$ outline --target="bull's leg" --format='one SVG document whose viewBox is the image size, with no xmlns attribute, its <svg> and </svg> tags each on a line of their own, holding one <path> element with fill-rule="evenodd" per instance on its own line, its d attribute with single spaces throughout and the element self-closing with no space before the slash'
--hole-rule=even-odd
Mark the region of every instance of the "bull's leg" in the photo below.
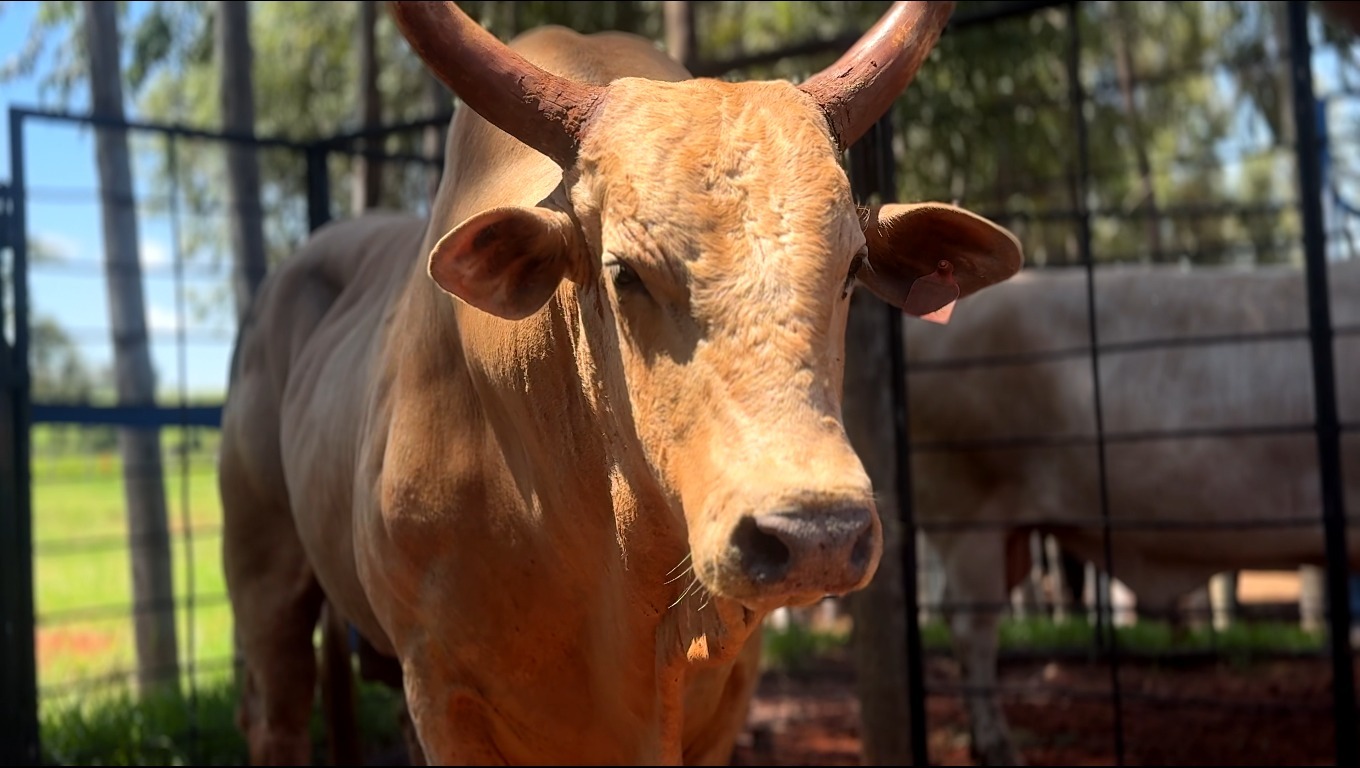
<svg viewBox="0 0 1360 768">
<path fill-rule="evenodd" d="M 312 755 L 309 725 L 317 672 L 313 633 L 317 625 L 323 597 L 295 531 L 287 507 L 265 502 L 252 492 L 229 451 L 224 451 L 221 473 L 225 525 L 223 550 L 224 570 L 245 672 L 237 722 L 245 736 L 252 765 L 310 765 Z"/>
<path fill-rule="evenodd" d="M 240 585 L 233 593 L 233 603 L 241 606 L 236 613 L 246 671 L 246 685 L 243 691 L 237 721 L 246 738 L 252 765 L 305 765 L 311 763 L 312 754 L 309 724 L 317 675 L 315 650 L 312 637 L 320 608 L 321 594 L 314 582 L 305 589 L 280 590 L 283 594 L 265 595 L 270 585 L 263 583 Z"/>
<path fill-rule="evenodd" d="M 331 604 L 325 603 L 321 620 L 321 668 L 320 687 L 330 765 L 339 766 L 363 765 L 362 756 L 363 751 L 358 732 L 356 704 L 357 691 L 354 681 L 348 626 Z"/>
<path fill-rule="evenodd" d="M 1006 562 L 1005 534 L 997 532 L 971 532 L 939 537 L 936 542 L 945 573 L 945 617 L 950 627 L 955 657 L 960 665 L 966 705 L 970 718 L 971 744 L 975 759 L 982 765 L 1025 765 L 1014 745 L 995 689 L 997 682 L 998 625 L 1003 607 L 1007 604 L 1008 585 L 1002 564 Z"/>
<path fill-rule="evenodd" d="M 421 748 L 420 754 L 432 765 L 505 765 L 509 760 L 500 753 L 491 736 L 491 725 L 486 716 L 487 704 L 470 691 L 436 684 L 427 688 L 411 685 L 406 688 L 407 711 Z"/>
</svg>

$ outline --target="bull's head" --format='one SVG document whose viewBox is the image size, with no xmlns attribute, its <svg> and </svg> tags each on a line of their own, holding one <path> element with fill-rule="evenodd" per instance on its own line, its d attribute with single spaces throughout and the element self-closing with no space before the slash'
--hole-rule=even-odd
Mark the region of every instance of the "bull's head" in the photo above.
<svg viewBox="0 0 1360 768">
<path fill-rule="evenodd" d="M 841 151 L 862 136 L 907 85 L 943 31 L 953 3 L 900 2 L 836 64 L 802 84 L 622 78 L 601 86 L 563 79 L 531 64 L 447 3 L 396 3 L 393 12 L 405 35 L 434 72 L 480 116 L 556 162 L 563 172 L 559 193 L 535 207 L 498 207 L 473 213 L 444 234 L 430 252 L 429 273 L 448 293 L 489 314 L 514 322 L 535 315 L 560 291 L 570 291 L 618 349 L 607 353 L 627 391 L 627 429 L 682 537 L 687 536 L 694 572 L 709 593 L 755 611 L 862 588 L 874 574 L 883 546 L 870 481 L 843 430 L 840 405 L 849 294 L 857 282 L 900 307 L 914 282 L 948 260 L 963 296 L 1015 274 L 1022 260 L 1018 243 L 1006 230 L 948 204 L 888 205 L 868 212 L 857 209 L 839 159 Z"/>
</svg>

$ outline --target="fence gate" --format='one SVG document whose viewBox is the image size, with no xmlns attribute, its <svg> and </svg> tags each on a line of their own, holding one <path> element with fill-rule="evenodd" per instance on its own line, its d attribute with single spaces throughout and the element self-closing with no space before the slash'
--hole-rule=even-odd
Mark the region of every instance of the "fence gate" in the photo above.
<svg viewBox="0 0 1360 768">
<path fill-rule="evenodd" d="M 307 141 L 219 133 L 168 124 L 103 119 L 87 115 L 13 107 L 9 111 L 12 181 L 0 185 L 0 596 L 0 765 L 35 765 L 46 759 L 83 761 L 81 756 L 52 754 L 40 740 L 39 723 L 51 707 L 87 704 L 92 692 L 144 685 L 154 677 L 177 683 L 165 691 L 183 697 L 184 724 L 169 726 L 187 732 L 192 758 L 213 735 L 200 719 L 200 687 L 229 675 L 234 662 L 228 602 L 217 561 L 221 546 L 215 475 L 216 433 L 237 320 L 230 290 L 234 263 L 227 229 L 242 217 L 257 216 L 275 263 L 349 204 L 349 186 L 330 183 L 357 154 L 379 162 L 390 193 L 403 197 L 426 187 L 443 158 L 406 150 L 430 127 L 447 125 L 450 114 Z M 90 365 L 78 379 L 94 382 L 87 388 L 54 388 L 63 367 L 41 364 L 42 350 L 52 348 L 51 326 L 88 363 L 83 345 L 95 346 L 116 370 L 116 348 L 131 333 L 104 325 L 111 314 L 98 311 L 112 279 L 126 276 L 131 269 L 143 285 L 144 342 L 161 382 L 150 402 L 130 401 L 109 390 L 114 376 Z M 55 147 L 68 147 L 104 130 L 126 134 L 134 184 L 130 197 L 102 188 L 86 146 L 59 151 L 90 159 L 26 183 L 25 172 L 49 161 Z M 261 182 L 260 205 L 234 209 L 215 173 L 226 165 L 229 146 L 247 146 L 274 171 Z M 138 249 L 134 264 L 111 263 L 98 234 L 108 206 L 136 220 Z M 125 489 L 154 470 L 161 479 L 164 515 L 158 529 L 143 528 Z M 136 589 L 135 551 L 155 546 L 168 564 L 169 592 Z M 156 466 L 120 464 L 118 440 L 135 433 L 156 435 Z M 156 627 L 173 626 L 169 643 L 138 625 L 149 616 L 167 616 Z M 206 321 L 189 314 L 188 291 L 197 291 Z M 130 652 L 148 636 L 156 653 Z M 203 391 L 190 392 L 189 380 L 208 381 Z M 48 323 L 43 311 L 55 308 L 58 316 Z M 172 658 L 173 667 L 145 661 Z"/>
<path fill-rule="evenodd" d="M 29 515 L 28 400 L 26 328 L 18 319 L 26 312 L 26 292 L 23 287 L 23 226 L 22 201 L 10 184 L 0 184 L 0 281 L 0 722 L 5 725 L 0 744 L 0 765 L 34 765 L 38 763 L 37 697 L 33 613 L 31 534 Z M 21 182 L 17 163 L 11 166 Z"/>
</svg>

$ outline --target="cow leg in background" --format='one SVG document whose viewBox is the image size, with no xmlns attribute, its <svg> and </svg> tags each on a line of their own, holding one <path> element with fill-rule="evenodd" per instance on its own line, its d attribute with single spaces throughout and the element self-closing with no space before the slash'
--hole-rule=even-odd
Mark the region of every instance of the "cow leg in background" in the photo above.
<svg viewBox="0 0 1360 768">
<path fill-rule="evenodd" d="M 224 515 L 256 524 L 237 524 L 224 526 L 224 569 L 246 673 L 236 722 L 246 737 L 252 764 L 305 765 L 313 762 L 309 726 L 317 674 L 317 659 L 313 638 L 324 598 L 293 527 L 288 508 L 261 502 L 244 479 L 231 451 L 224 451 L 220 468 Z"/>
<path fill-rule="evenodd" d="M 396 658 L 379 653 L 368 640 L 361 635 L 356 633 L 360 677 L 366 681 L 381 683 L 400 694 L 404 691 L 401 664 Z M 412 766 L 423 766 L 427 764 L 403 694 L 400 710 L 398 714 L 399 724 L 407 750 L 408 764 Z"/>
<path fill-rule="evenodd" d="M 960 666 L 966 708 L 969 714 L 972 753 L 981 765 L 1025 765 L 1014 745 L 995 690 L 998 680 L 997 669 L 998 627 L 1002 610 L 1008 604 L 1009 580 L 1001 565 L 1007 562 L 1006 532 L 986 531 L 954 534 L 930 535 L 928 539 L 938 552 L 944 571 L 944 615 L 951 632 L 954 655 Z M 1012 569 L 1020 576 L 1028 568 L 1028 564 L 1015 563 Z M 1018 540 L 1028 552 L 1028 536 Z"/>
<path fill-rule="evenodd" d="M 1065 601 L 1068 607 L 1068 615 L 1079 615 L 1086 607 L 1084 601 L 1086 578 L 1086 562 L 1069 552 L 1058 544 L 1056 539 L 1051 539 L 1057 548 L 1065 585 L 1065 591 L 1061 599 Z"/>
<path fill-rule="evenodd" d="M 325 603 L 322 610 L 321 625 L 321 668 L 320 687 L 330 765 L 341 766 L 363 765 L 363 751 L 359 736 L 356 706 L 357 692 L 354 679 L 347 622 L 335 611 L 333 604 Z"/>
</svg>

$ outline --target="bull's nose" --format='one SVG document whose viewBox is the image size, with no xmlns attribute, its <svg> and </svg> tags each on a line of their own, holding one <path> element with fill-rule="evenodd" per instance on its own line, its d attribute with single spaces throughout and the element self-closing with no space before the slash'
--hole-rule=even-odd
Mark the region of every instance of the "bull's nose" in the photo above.
<svg viewBox="0 0 1360 768">
<path fill-rule="evenodd" d="M 867 508 L 851 507 L 817 511 L 794 510 L 743 517 L 734 530 L 730 541 L 739 554 L 739 562 L 745 576 L 761 591 L 833 593 L 847 591 L 860 583 L 872 561 L 876 542 L 873 512 Z"/>
</svg>

